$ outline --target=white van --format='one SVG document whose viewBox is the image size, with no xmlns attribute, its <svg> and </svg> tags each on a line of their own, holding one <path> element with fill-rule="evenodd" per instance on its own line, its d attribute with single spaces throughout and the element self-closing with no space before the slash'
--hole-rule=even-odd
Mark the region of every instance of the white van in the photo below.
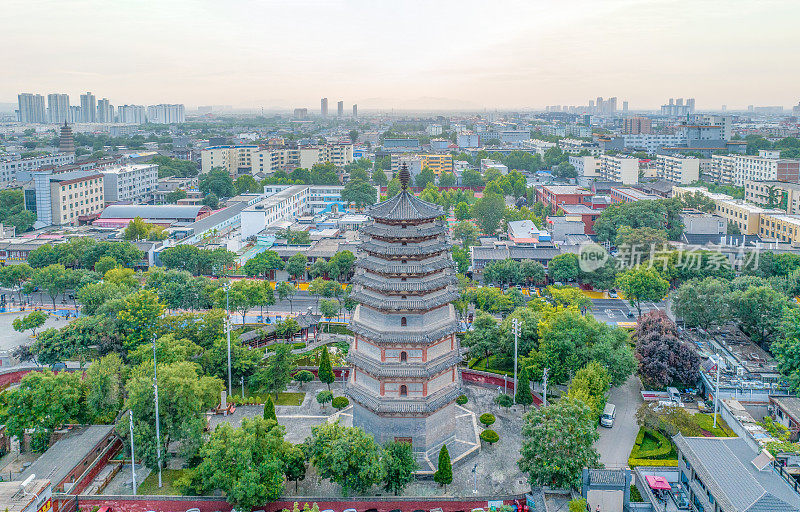
<svg viewBox="0 0 800 512">
<path fill-rule="evenodd" d="M 673 387 L 669 387 L 668 386 L 667 391 L 669 398 L 669 400 L 677 404 L 682 404 L 681 395 L 677 388 Z"/>
<path fill-rule="evenodd" d="M 609 428 L 613 427 L 613 425 L 616 413 L 616 409 L 615 405 L 611 403 L 607 403 L 604 408 L 603 412 L 600 418 L 600 425 Z"/>
</svg>

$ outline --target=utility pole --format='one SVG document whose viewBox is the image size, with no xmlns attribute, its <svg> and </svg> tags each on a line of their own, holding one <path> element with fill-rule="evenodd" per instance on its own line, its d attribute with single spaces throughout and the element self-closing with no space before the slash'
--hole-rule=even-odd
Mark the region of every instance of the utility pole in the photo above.
<svg viewBox="0 0 800 512">
<path fill-rule="evenodd" d="M 242 393 L 242 398 L 244 398 L 244 377 L 242 376 L 240 377 Z"/>
<path fill-rule="evenodd" d="M 549 369 L 545 368 L 543 372 L 543 406 L 546 407 L 547 405 L 547 389 L 548 379 Z"/>
<path fill-rule="evenodd" d="M 231 331 L 230 320 L 229 295 L 230 282 L 226 282 L 224 287 L 226 294 L 226 315 L 227 323 L 226 321 L 227 330 L 227 354 L 228 376 L 228 396 L 232 395 L 232 376 L 231 365 L 231 344 L 230 329 Z"/>
<path fill-rule="evenodd" d="M 132 409 L 129 413 L 129 423 L 131 442 L 131 461 L 132 483 L 132 494 L 136 495 L 137 491 L 135 471 L 135 462 L 134 439 Z"/>
<path fill-rule="evenodd" d="M 720 378 L 720 365 L 721 359 L 719 354 L 717 354 L 716 359 L 716 387 L 714 397 L 714 418 L 713 427 L 715 428 L 717 427 L 718 405 L 719 398 Z"/>
<path fill-rule="evenodd" d="M 162 479 L 162 464 L 160 438 L 160 427 L 159 404 L 157 374 L 156 347 L 156 337 L 154 334 L 153 339 L 154 372 L 154 393 L 155 409 L 156 431 L 156 446 L 158 466 L 158 484 L 159 488 L 163 488 Z"/>
<path fill-rule="evenodd" d="M 518 345 L 519 323 L 518 318 L 512 319 L 514 335 L 514 399 L 513 401 L 516 405 L 516 395 L 518 388 L 517 376 L 518 354 Z"/>
</svg>

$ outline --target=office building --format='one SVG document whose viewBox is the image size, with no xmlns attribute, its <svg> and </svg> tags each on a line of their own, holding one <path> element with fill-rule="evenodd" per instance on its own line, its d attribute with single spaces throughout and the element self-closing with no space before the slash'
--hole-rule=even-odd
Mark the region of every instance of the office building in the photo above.
<svg viewBox="0 0 800 512">
<path fill-rule="evenodd" d="M 81 122 L 86 123 L 92 123 L 96 122 L 96 111 L 97 107 L 95 95 L 90 92 L 86 92 L 88 93 L 80 95 L 81 118 Z"/>
<path fill-rule="evenodd" d="M 140 105 L 122 105 L 117 108 L 118 122 L 126 124 L 144 124 L 146 121 L 146 110 L 144 106 Z"/>
<path fill-rule="evenodd" d="M 639 179 L 639 162 L 638 158 L 623 156 L 601 155 L 597 157 L 599 161 L 598 174 L 600 178 L 607 181 L 620 182 L 624 184 L 637 184 Z"/>
<path fill-rule="evenodd" d="M 47 98 L 48 102 L 48 106 L 47 113 L 49 122 L 55 124 L 61 124 L 69 120 L 70 112 L 69 95 L 55 93 L 57 94 L 48 94 Z"/>
<path fill-rule="evenodd" d="M 691 157 L 664 155 L 657 155 L 655 163 L 656 175 L 659 179 L 666 180 L 674 183 L 687 185 L 699 180 L 699 176 L 700 160 L 695 157 Z"/>
<path fill-rule="evenodd" d="M 103 176 L 105 202 L 129 201 L 134 202 L 143 201 L 153 192 L 157 189 L 158 181 L 158 164 L 132 164 L 105 168 L 100 171 Z"/>
<path fill-rule="evenodd" d="M 342 116 L 343 118 L 343 105 L 345 104 L 341 100 L 337 102 L 337 116 L 341 118 Z"/>
<path fill-rule="evenodd" d="M 328 98 L 322 98 L 321 101 L 321 113 L 322 117 L 327 117 L 328 113 Z"/>
<path fill-rule="evenodd" d="M 629 109 L 629 102 L 627 101 L 623 101 L 623 112 L 627 112 Z"/>
<path fill-rule="evenodd" d="M 89 222 L 92 216 L 100 213 L 104 207 L 104 194 L 103 175 L 95 171 L 74 171 L 56 174 L 46 171 L 33 173 L 37 220 L 37 224 L 42 226 L 76 224 L 83 221 Z"/>
<path fill-rule="evenodd" d="M 46 115 L 44 98 L 41 94 L 22 93 L 18 95 L 18 105 L 17 118 L 20 123 L 43 123 L 47 122 Z"/>
<path fill-rule="evenodd" d="M 624 119 L 623 133 L 636 135 L 641 134 L 649 134 L 652 130 L 652 123 L 650 119 L 645 117 L 632 117 Z"/>
<path fill-rule="evenodd" d="M 353 118 L 357 118 L 358 117 L 357 110 L 357 104 L 353 104 L 352 109 L 352 114 Z"/>
<path fill-rule="evenodd" d="M 152 105 L 147 107 L 147 122 L 155 124 L 179 124 L 185 122 L 185 108 L 183 104 L 159 104 L 157 105 Z"/>
<path fill-rule="evenodd" d="M 110 102 L 107 98 L 103 98 L 97 102 L 97 111 L 96 118 L 97 122 L 102 123 L 110 123 L 114 122 L 115 118 L 114 113 L 114 107 L 110 103 Z"/>
</svg>

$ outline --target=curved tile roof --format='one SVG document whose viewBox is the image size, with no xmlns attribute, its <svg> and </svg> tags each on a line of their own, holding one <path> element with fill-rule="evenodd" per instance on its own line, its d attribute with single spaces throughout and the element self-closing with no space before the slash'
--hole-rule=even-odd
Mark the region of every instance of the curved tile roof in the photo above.
<svg viewBox="0 0 800 512">
<path fill-rule="evenodd" d="M 369 209 L 368 214 L 375 219 L 400 221 L 403 220 L 424 220 L 437 218 L 445 213 L 440 206 L 422 200 L 405 190 L 395 196 L 382 202 L 375 204 Z"/>
</svg>

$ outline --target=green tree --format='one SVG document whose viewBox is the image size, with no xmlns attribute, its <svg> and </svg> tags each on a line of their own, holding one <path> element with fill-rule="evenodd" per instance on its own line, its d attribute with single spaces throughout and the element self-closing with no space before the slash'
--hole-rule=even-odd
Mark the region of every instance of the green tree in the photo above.
<svg viewBox="0 0 800 512">
<path fill-rule="evenodd" d="M 180 442 L 180 453 L 187 457 L 193 456 L 202 444 L 205 421 L 204 411 L 219 403 L 220 392 L 223 388 L 222 381 L 214 377 L 202 376 L 198 373 L 199 367 L 193 363 L 184 361 L 176 363 L 158 366 L 159 405 L 160 413 L 162 457 L 168 458 L 170 452 L 165 448 L 175 441 Z M 137 450 L 147 466 L 153 468 L 157 467 L 154 407 L 153 373 L 152 364 L 147 368 L 136 368 L 125 386 L 127 396 L 125 406 L 133 411 L 134 422 L 134 434 Z M 117 428 L 118 434 L 125 439 L 128 435 L 128 425 L 121 421 Z"/>
<path fill-rule="evenodd" d="M 323 390 L 316 394 L 316 400 L 317 402 L 324 407 L 326 404 L 332 402 L 333 398 L 334 398 L 332 392 Z"/>
<path fill-rule="evenodd" d="M 124 298 L 122 308 L 117 315 L 118 326 L 123 338 L 126 350 L 132 350 L 145 343 L 151 342 L 156 329 L 158 319 L 164 312 L 164 306 L 159 300 L 157 295 L 148 290 L 141 290 Z"/>
<path fill-rule="evenodd" d="M 597 420 L 602 412 L 606 402 L 606 394 L 610 387 L 611 378 L 607 369 L 594 360 L 577 372 L 571 381 L 568 390 L 567 398 L 571 400 L 577 400 L 582 402 L 590 408 L 595 419 Z"/>
<path fill-rule="evenodd" d="M 418 469 L 418 465 L 410 443 L 399 441 L 392 441 L 384 444 L 383 455 L 381 461 L 383 466 L 384 480 L 384 488 L 388 491 L 392 492 L 397 495 L 410 483 L 414 480 L 414 472 Z"/>
<path fill-rule="evenodd" d="M 303 450 L 298 446 L 288 443 L 284 443 L 283 453 L 284 469 L 284 475 L 288 481 L 295 481 L 297 492 L 298 482 L 305 479 L 306 473 L 306 459 Z"/>
<path fill-rule="evenodd" d="M 424 188 L 430 183 L 434 183 L 436 178 L 435 174 L 429 167 L 424 167 L 416 177 L 415 182 L 416 186 L 420 188 Z"/>
<path fill-rule="evenodd" d="M 312 435 L 306 442 L 309 458 L 322 478 L 326 478 L 340 485 L 345 496 L 352 492 L 359 494 L 365 493 L 373 486 L 383 480 L 383 469 L 380 458 L 380 447 L 371 436 L 359 428 L 343 426 L 337 422 L 324 424 L 312 428 Z"/>
<path fill-rule="evenodd" d="M 34 337 L 36 336 L 36 329 L 44 325 L 49 315 L 45 312 L 41 311 L 34 311 L 23 317 L 14 319 L 11 326 L 17 331 L 22 333 L 27 330 L 31 330 Z"/>
<path fill-rule="evenodd" d="M 100 423 L 106 424 L 113 423 L 122 405 L 123 397 L 122 387 L 123 379 L 123 373 L 126 369 L 119 355 L 114 352 L 94 361 L 85 372 L 86 400 L 87 413 L 91 415 L 90 421 L 95 424 Z"/>
<path fill-rule="evenodd" d="M 769 286 L 756 286 L 741 290 L 734 290 L 728 296 L 728 302 L 732 315 L 738 322 L 743 331 L 749 335 L 753 340 L 768 347 L 779 331 L 784 314 L 789 305 L 788 299 L 783 295 Z"/>
<path fill-rule="evenodd" d="M 271 395 L 268 395 L 265 404 L 264 409 L 263 416 L 265 420 L 272 420 L 277 422 L 277 417 L 274 402 Z"/>
<path fill-rule="evenodd" d="M 456 204 L 454 212 L 455 216 L 457 220 L 462 221 L 470 219 L 471 217 L 470 207 L 468 203 L 464 202 L 460 202 Z"/>
<path fill-rule="evenodd" d="M 338 300 L 333 299 L 331 300 L 325 300 L 321 301 L 320 308 L 322 316 L 330 321 L 331 318 L 337 315 L 340 310 L 340 304 Z"/>
<path fill-rule="evenodd" d="M 530 484 L 536 486 L 546 485 L 557 488 L 577 488 L 580 484 L 583 467 L 597 467 L 599 463 L 599 455 L 593 445 L 599 437 L 590 408 L 582 403 L 567 399 L 562 399 L 555 403 L 539 409 L 533 409 L 524 416 L 522 429 L 523 441 L 518 464 L 520 470 L 529 474 Z"/>
<path fill-rule="evenodd" d="M 377 199 L 375 187 L 367 181 L 358 179 L 351 179 L 345 186 L 341 193 L 342 199 L 349 204 L 353 204 L 358 210 L 375 203 Z"/>
<path fill-rule="evenodd" d="M 198 467 L 198 474 L 205 490 L 222 489 L 229 503 L 240 510 L 251 510 L 276 499 L 284 493 L 284 462 L 281 457 L 284 450 L 284 428 L 273 421 L 257 417 L 252 419 L 244 418 L 240 428 L 234 428 L 228 423 L 221 424 L 212 433 L 208 442 L 201 450 L 202 461 Z"/>
<path fill-rule="evenodd" d="M 669 282 L 662 278 L 655 268 L 640 266 L 626 270 L 618 275 L 616 281 L 618 287 L 623 293 L 632 306 L 636 307 L 639 317 L 641 317 L 641 303 L 646 301 L 659 302 L 665 297 L 669 289 Z"/>
<path fill-rule="evenodd" d="M 227 171 L 220 167 L 216 167 L 211 169 L 208 173 L 201 175 L 198 185 L 199 190 L 206 195 L 212 193 L 218 197 L 231 197 L 236 194 L 233 181 Z"/>
<path fill-rule="evenodd" d="M 0 268 L 0 284 L 7 287 L 14 288 L 18 290 L 19 297 L 21 301 L 22 285 L 32 277 L 34 270 L 26 263 L 22 263 L 15 265 L 8 265 Z"/>
<path fill-rule="evenodd" d="M 303 385 L 314 380 L 314 374 L 307 370 L 301 370 L 294 375 L 294 380 L 300 383 L 301 389 Z"/>
<path fill-rule="evenodd" d="M 461 221 L 456 224 L 453 231 L 453 236 L 457 239 L 461 241 L 463 247 L 469 247 L 476 244 L 478 240 L 478 231 L 475 225 L 469 221 Z"/>
<path fill-rule="evenodd" d="M 276 284 L 276 289 L 280 301 L 288 300 L 290 303 L 290 312 L 294 313 L 293 312 L 292 303 L 292 299 L 296 292 L 296 288 L 290 283 L 284 281 Z"/>
<path fill-rule="evenodd" d="M 333 372 L 327 345 L 323 346 L 317 375 L 320 381 L 327 384 L 329 392 L 331 384 L 335 381 L 335 376 Z"/>
<path fill-rule="evenodd" d="M 729 318 L 730 312 L 728 308 L 727 296 L 728 290 L 726 283 L 719 279 L 709 277 L 703 280 L 695 279 L 686 282 L 679 287 L 673 298 L 672 309 L 676 316 L 683 319 L 686 325 L 692 327 L 700 327 L 708 331 L 712 326 L 722 324 Z"/>
<path fill-rule="evenodd" d="M 205 194 L 202 200 L 201 205 L 207 206 L 213 210 L 217 209 L 219 205 L 219 198 L 214 192 L 210 192 Z"/>
<path fill-rule="evenodd" d="M 533 396 L 530 390 L 530 384 L 528 370 L 523 367 L 518 373 L 518 382 L 514 399 L 515 403 L 522 404 L 524 409 L 533 403 Z"/>
<path fill-rule="evenodd" d="M 296 279 L 300 279 L 304 276 L 308 260 L 307 256 L 304 254 L 299 252 L 289 258 L 286 265 L 286 270 L 288 274 Z"/>
<path fill-rule="evenodd" d="M 446 445 L 443 445 L 439 452 L 437 469 L 434 474 L 433 478 L 435 482 L 441 486 L 444 486 L 446 493 L 446 486 L 452 483 L 453 477 L 451 459 Z"/>
<path fill-rule="evenodd" d="M 548 275 L 553 281 L 564 282 L 568 282 L 578 278 L 580 271 L 578 259 L 577 255 L 570 253 L 566 253 L 555 256 L 548 264 L 547 271 Z"/>
<path fill-rule="evenodd" d="M 62 264 L 52 264 L 42 268 L 36 269 L 33 274 L 30 281 L 33 286 L 37 286 L 42 290 L 46 291 L 52 301 L 53 309 L 56 310 L 55 298 L 66 291 L 71 281 L 72 274 Z"/>
<path fill-rule="evenodd" d="M 296 367 L 295 362 L 296 358 L 292 353 L 292 346 L 289 344 L 274 344 L 275 351 L 266 361 L 262 367 L 253 376 L 251 380 L 253 385 L 267 393 L 274 393 L 276 400 L 279 393 L 285 390 L 287 385 L 291 382 L 292 376 Z"/>
<path fill-rule="evenodd" d="M 489 193 L 484 195 L 472 208 L 472 213 L 478 224 L 483 234 L 490 235 L 494 235 L 500 225 L 505 209 L 505 200 L 502 195 Z"/>
<path fill-rule="evenodd" d="M 455 175 L 451 172 L 443 172 L 439 178 L 439 187 L 454 187 L 456 184 L 456 180 Z"/>
</svg>

